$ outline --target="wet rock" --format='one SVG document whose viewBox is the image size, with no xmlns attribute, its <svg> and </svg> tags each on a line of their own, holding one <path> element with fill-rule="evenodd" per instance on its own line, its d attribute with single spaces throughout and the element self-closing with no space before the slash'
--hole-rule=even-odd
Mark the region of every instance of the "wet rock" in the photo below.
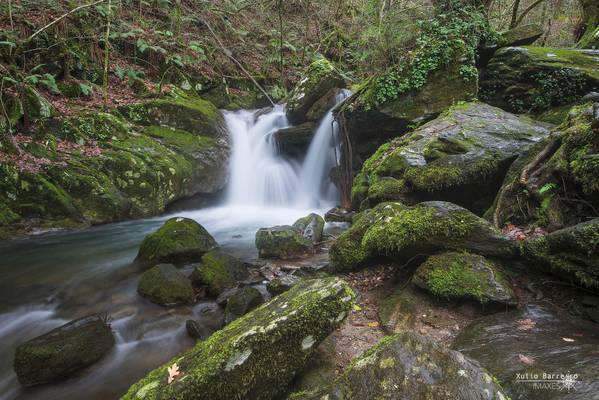
<svg viewBox="0 0 599 400">
<path fill-rule="evenodd" d="M 435 201 L 421 203 L 411 207 L 396 203 L 381 203 L 371 210 L 367 210 L 356 216 L 354 223 L 349 229 L 339 236 L 330 249 L 330 259 L 332 267 L 337 270 L 351 270 L 365 265 L 368 261 L 380 258 L 402 261 L 409 260 L 415 256 L 441 250 L 465 250 L 488 256 L 513 257 L 519 253 L 518 244 L 507 239 L 487 221 L 454 204 L 446 202 Z"/>
<path fill-rule="evenodd" d="M 517 299 L 510 285 L 497 265 L 491 261 L 482 256 L 465 252 L 447 252 L 431 256 L 421 265 L 417 269 L 413 276 L 412 280 L 415 285 L 426 290 L 435 296 L 447 299 L 472 299 L 484 304 L 489 302 L 513 306 L 517 304 Z"/>
<path fill-rule="evenodd" d="M 481 75 L 480 82 L 480 98 L 488 103 L 513 112 L 522 113 L 531 110 L 542 111 L 561 105 L 574 103 L 579 100 L 590 91 L 599 89 L 599 62 L 597 58 L 598 52 L 593 50 L 579 50 L 556 48 L 523 46 L 503 48 L 497 51 Z"/>
<path fill-rule="evenodd" d="M 315 121 L 322 117 L 326 111 L 326 100 L 318 102 L 320 99 L 327 96 L 332 89 L 345 87 L 343 79 L 332 63 L 323 58 L 313 62 L 309 67 L 305 75 L 296 86 L 293 90 L 287 103 L 287 115 L 292 124 L 296 125 L 310 119 Z"/>
<path fill-rule="evenodd" d="M 231 296 L 227 302 L 225 310 L 225 324 L 228 324 L 244 315 L 264 302 L 264 298 L 260 292 L 260 291 L 255 288 L 246 286 L 246 287 L 239 289 Z"/>
<path fill-rule="evenodd" d="M 313 121 L 309 121 L 298 125 L 285 128 L 279 130 L 274 133 L 274 138 L 278 145 L 279 150 L 284 154 L 293 156 L 304 155 L 306 152 L 315 133 L 317 127 L 317 123 Z"/>
<path fill-rule="evenodd" d="M 297 220 L 292 226 L 296 228 L 301 232 L 304 237 L 310 241 L 315 244 L 321 241 L 324 227 L 325 223 L 324 219 L 320 215 L 313 213 L 308 215 Z"/>
<path fill-rule="evenodd" d="M 289 259 L 303 257 L 313 253 L 313 244 L 311 240 L 305 238 L 300 230 L 292 226 L 284 225 L 267 228 L 262 228 L 257 231 L 256 236 L 255 243 L 261 258 L 268 258 Z"/>
<path fill-rule="evenodd" d="M 422 299 L 418 295 L 415 289 L 411 286 L 397 289 L 382 301 L 378 311 L 379 319 L 384 330 L 389 334 L 398 333 L 413 328 L 415 322 L 418 303 L 422 303 Z"/>
<path fill-rule="evenodd" d="M 163 366 L 151 372 L 147 376 L 131 387 L 122 399 L 184 399 L 227 400 L 235 398 L 251 398 L 260 399 L 275 398 L 282 393 L 294 377 L 301 371 L 313 354 L 319 343 L 340 324 L 352 308 L 354 295 L 348 285 L 338 278 L 305 281 L 213 334 L 210 338 L 196 344 L 194 348 L 181 354 Z M 168 373 L 167 368 L 176 363 L 182 375 L 169 384 L 167 383 Z"/>
<path fill-rule="evenodd" d="M 569 280 L 573 280 L 582 285 L 592 288 L 599 288 L 599 272 L 596 268 L 599 264 L 599 217 L 573 226 L 552 232 L 546 235 L 530 239 L 524 242 L 523 255 L 531 261 L 548 272 L 562 277 Z"/>
<path fill-rule="evenodd" d="M 421 127 L 408 136 L 396 139 L 381 146 L 373 156 L 368 159 L 354 180 L 352 187 L 352 205 L 356 208 L 371 207 L 380 202 L 400 200 L 408 204 L 431 200 L 441 200 L 453 202 L 480 214 L 490 206 L 512 161 L 525 150 L 549 135 L 549 125 L 540 123 L 526 117 L 519 117 L 481 102 L 472 102 L 455 105 L 436 119 Z"/>
<path fill-rule="evenodd" d="M 198 261 L 207 252 L 218 246 L 213 237 L 206 231 L 204 227 L 192 219 L 178 217 L 167 220 L 156 232 L 147 235 L 141 244 L 135 261 L 139 264 L 145 267 L 151 266 L 163 262 L 168 262 L 181 263 Z"/>
<path fill-rule="evenodd" d="M 599 332 L 596 324 L 573 317 L 550 307 L 530 304 L 517 311 L 490 315 L 474 322 L 460 333 L 452 347 L 478 361 L 490 372 L 496 376 L 512 400 L 524 400 L 536 398 L 563 400 L 592 398 L 599 390 Z M 536 379 L 530 375 L 537 374 L 542 377 L 542 373 L 549 374 L 578 374 L 574 387 L 568 390 L 563 385 L 562 377 L 557 377 L 552 385 L 539 385 L 536 389 L 533 383 L 519 381 L 517 374 L 529 374 L 528 379 Z M 521 356 L 525 356 L 527 362 L 523 362 Z"/>
<path fill-rule="evenodd" d="M 210 330 L 205 327 L 198 322 L 190 319 L 186 321 L 185 326 L 187 332 L 190 337 L 197 340 L 203 340 L 210 336 Z"/>
<path fill-rule="evenodd" d="M 49 332 L 26 342 L 18 346 L 15 353 L 14 368 L 20 383 L 26 387 L 68 378 L 75 372 L 94 363 L 104 356 L 113 346 L 115 342 L 111 329 L 102 315 L 92 315 L 72 321 Z"/>
<path fill-rule="evenodd" d="M 355 213 L 350 210 L 340 207 L 335 207 L 326 212 L 324 218 L 326 222 L 340 222 L 351 223 Z"/>
<path fill-rule="evenodd" d="M 192 282 L 197 285 L 207 285 L 208 289 L 208 293 L 212 296 L 217 297 L 227 289 L 236 287 L 240 282 L 249 277 L 247 265 L 237 258 L 227 253 L 220 250 L 215 250 L 207 253 L 202 257 L 202 264 L 193 271 L 191 277 Z"/>
<path fill-rule="evenodd" d="M 293 275 L 282 275 L 284 276 L 274 278 L 266 284 L 267 290 L 274 296 L 284 292 L 290 289 L 301 281 L 301 278 Z"/>
<path fill-rule="evenodd" d="M 474 400 L 485 399 L 504 399 L 505 395 L 500 386 L 494 382 L 492 377 L 476 362 L 455 351 L 447 349 L 422 336 L 412 332 L 404 332 L 385 338 L 354 360 L 346 370 L 330 386 L 289 396 L 289 400 L 316 400 L 327 399 L 331 400 L 364 399 L 448 399 Z"/>
<path fill-rule="evenodd" d="M 192 304 L 195 298 L 193 289 L 190 280 L 172 264 L 159 264 L 143 273 L 137 288 L 138 293 L 142 296 L 157 304 L 167 306 L 179 304 Z"/>
</svg>

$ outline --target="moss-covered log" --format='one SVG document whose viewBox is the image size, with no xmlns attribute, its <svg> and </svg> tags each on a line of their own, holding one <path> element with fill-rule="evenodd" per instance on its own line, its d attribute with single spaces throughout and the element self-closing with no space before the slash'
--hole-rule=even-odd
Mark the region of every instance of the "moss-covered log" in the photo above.
<svg viewBox="0 0 599 400">
<path fill-rule="evenodd" d="M 165 365 L 153 371 L 146 377 L 131 387 L 123 400 L 178 399 L 218 400 L 243 399 L 271 399 L 283 392 L 292 379 L 307 363 L 318 344 L 342 322 L 352 307 L 354 295 L 349 286 L 337 278 L 305 281 L 235 321 L 206 340 L 197 344 L 194 348 L 173 359 Z M 167 370 L 173 364 L 177 365 L 180 372 L 172 383 L 168 383 L 169 374 Z"/>
</svg>

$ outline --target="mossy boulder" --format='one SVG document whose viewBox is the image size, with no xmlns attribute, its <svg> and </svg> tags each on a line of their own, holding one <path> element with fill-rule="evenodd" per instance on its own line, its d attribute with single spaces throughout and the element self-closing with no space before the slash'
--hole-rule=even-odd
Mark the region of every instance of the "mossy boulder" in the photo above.
<svg viewBox="0 0 599 400">
<path fill-rule="evenodd" d="M 518 245 L 507 239 L 487 221 L 452 203 L 436 202 L 424 202 L 410 207 L 395 203 L 383 203 L 357 217 L 353 225 L 339 237 L 330 250 L 331 265 L 338 270 L 349 270 L 364 266 L 367 262 L 380 258 L 396 260 L 408 260 L 417 255 L 440 250 L 465 250 L 484 255 L 506 257 L 515 257 L 518 253 Z"/>
<path fill-rule="evenodd" d="M 549 125 L 536 122 L 529 118 L 517 116 L 480 102 L 457 104 L 432 121 L 419 128 L 409 135 L 384 144 L 366 161 L 354 180 L 352 188 L 352 203 L 354 207 L 370 207 L 382 201 L 400 200 L 405 203 L 412 204 L 427 200 L 441 200 L 450 201 L 482 214 L 491 204 L 512 161 L 525 150 L 549 135 Z"/>
<path fill-rule="evenodd" d="M 253 287 L 245 286 L 234 293 L 228 300 L 225 309 L 225 324 L 228 324 L 251 311 L 265 301 L 263 296 L 259 290 Z"/>
<path fill-rule="evenodd" d="M 203 255 L 201 259 L 201 265 L 194 270 L 191 276 L 192 281 L 198 285 L 207 285 L 208 293 L 216 297 L 226 290 L 235 287 L 241 281 L 248 278 L 249 274 L 246 264 L 237 258 L 227 253 L 220 250 L 214 250 Z"/>
<path fill-rule="evenodd" d="M 260 257 L 263 258 L 289 259 L 303 257 L 313 253 L 313 242 L 305 237 L 300 229 L 287 225 L 282 225 L 269 228 L 260 228 L 256 234 L 255 243 Z"/>
<path fill-rule="evenodd" d="M 191 349 L 174 358 L 163 366 L 153 371 L 129 389 L 122 399 L 184 399 L 227 400 L 236 398 L 271 399 L 279 396 L 310 359 L 320 342 L 339 326 L 352 308 L 354 295 L 350 287 L 337 277 L 318 280 L 307 280 L 233 322 L 204 341 L 198 343 Z M 167 382 L 169 375 L 167 368 L 176 363 L 181 374 L 171 384 Z"/>
<path fill-rule="evenodd" d="M 159 264 L 144 272 L 141 278 L 137 288 L 138 293 L 142 296 L 157 304 L 167 306 L 182 304 L 192 304 L 195 297 L 193 289 L 190 280 L 172 264 Z"/>
<path fill-rule="evenodd" d="M 205 228 L 195 221 L 187 218 L 176 217 L 168 220 L 156 231 L 146 236 L 142 242 L 135 261 L 142 266 L 150 266 L 157 263 L 166 262 L 181 263 L 199 261 L 202 256 L 207 252 L 217 247 L 217 244 L 213 237 L 205 230 Z"/>
<path fill-rule="evenodd" d="M 456 351 L 445 348 L 424 337 L 412 332 L 404 332 L 387 337 L 355 359 L 335 381 L 327 387 L 291 395 L 288 400 L 319 400 L 323 399 L 336 400 L 387 399 L 450 399 L 473 400 L 486 399 L 501 400 L 506 398 L 504 391 L 494 380 L 492 376 L 476 362 Z"/>
<path fill-rule="evenodd" d="M 536 304 L 529 304 L 517 310 L 493 314 L 477 320 L 462 330 L 452 345 L 452 348 L 477 361 L 498 379 L 508 396 L 513 399 L 532 399 L 541 397 L 548 400 L 569 400 L 591 398 L 599 391 L 599 365 L 596 361 L 599 342 L 599 333 L 595 323 L 570 316 L 566 311 L 557 309 L 546 303 L 542 305 Z M 541 386 L 514 378 L 519 374 L 528 374 L 528 380 L 535 374 L 541 375 L 544 373 L 558 375 L 547 379 L 555 379 L 555 383 L 549 381 L 549 386 Z M 561 386 L 562 379 L 568 375 L 575 380 L 573 390 L 556 390 L 554 384 Z M 531 363 L 522 361 L 521 356 L 525 356 Z"/>
<path fill-rule="evenodd" d="M 284 292 L 290 289 L 301 281 L 301 278 L 293 275 L 287 274 L 289 275 L 284 275 L 280 277 L 277 277 L 268 282 L 266 285 L 267 290 L 274 296 Z"/>
<path fill-rule="evenodd" d="M 313 213 L 308 215 L 297 220 L 292 226 L 299 229 L 303 236 L 305 238 L 309 240 L 315 244 L 322 240 L 323 231 L 325 223 L 324 219 L 320 215 Z"/>
<path fill-rule="evenodd" d="M 55 381 L 68 378 L 75 372 L 98 361 L 114 346 L 115 342 L 111 329 L 105 318 L 99 315 L 91 315 L 72 321 L 53 330 L 19 345 L 15 351 L 14 368 L 20 383 L 25 386 L 31 386 Z"/>
<path fill-rule="evenodd" d="M 599 176 L 599 132 L 593 129 L 592 104 L 587 103 L 572 108 L 568 114 L 567 120 L 554 131 L 551 136 L 542 142 L 531 147 L 516 160 L 509 170 L 492 207 L 486 216 L 498 226 L 502 226 L 508 222 L 521 225 L 543 226 L 550 230 L 558 229 L 588 220 L 588 216 L 595 216 L 599 205 L 599 185 L 596 177 Z"/>
<path fill-rule="evenodd" d="M 496 264 L 482 256 L 465 252 L 446 252 L 431 256 L 425 262 L 419 266 L 413 276 L 412 280 L 415 285 L 429 292 L 437 297 L 450 300 L 469 299 L 485 304 L 489 302 L 513 306 L 518 303 L 514 293 L 500 268 Z"/>
<path fill-rule="evenodd" d="M 481 75 L 480 82 L 481 90 L 480 97 L 483 101 L 513 112 L 521 113 L 531 111 L 540 112 L 554 107 L 579 101 L 586 93 L 599 90 L 599 61 L 597 57 L 597 53 L 591 50 L 582 50 L 542 47 L 523 46 L 503 48 L 497 51 Z"/>
<path fill-rule="evenodd" d="M 343 79 L 331 62 L 322 58 L 311 63 L 306 72 L 304 77 L 298 83 L 291 93 L 287 103 L 287 115 L 291 123 L 295 124 L 299 124 L 309 119 L 315 121 L 321 118 L 326 111 L 319 100 L 327 95 L 330 96 L 330 92 L 336 88 L 341 88 L 345 86 Z"/>
<path fill-rule="evenodd" d="M 580 223 L 576 225 L 552 232 L 544 236 L 530 239 L 524 242 L 522 249 L 525 257 L 532 262 L 547 271 L 563 278 L 593 289 L 599 288 L 599 217 L 589 221 Z"/>
</svg>

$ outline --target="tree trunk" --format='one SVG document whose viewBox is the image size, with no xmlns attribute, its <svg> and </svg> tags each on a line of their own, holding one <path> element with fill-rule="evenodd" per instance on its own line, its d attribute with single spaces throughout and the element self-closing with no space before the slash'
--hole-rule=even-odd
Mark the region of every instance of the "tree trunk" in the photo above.
<svg viewBox="0 0 599 400">
<path fill-rule="evenodd" d="M 596 0 L 580 0 L 582 11 L 582 20 L 581 27 L 579 34 L 577 47 L 582 48 L 596 47 L 599 46 L 599 38 L 594 37 L 598 33 L 599 23 L 599 2 Z"/>
</svg>

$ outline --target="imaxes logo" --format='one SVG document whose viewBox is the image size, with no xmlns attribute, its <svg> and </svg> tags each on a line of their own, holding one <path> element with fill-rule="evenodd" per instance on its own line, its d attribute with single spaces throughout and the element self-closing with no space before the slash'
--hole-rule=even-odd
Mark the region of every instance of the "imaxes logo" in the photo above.
<svg viewBox="0 0 599 400">
<path fill-rule="evenodd" d="M 576 390 L 577 385 L 580 383 L 578 374 L 573 374 L 569 372 L 565 373 L 549 373 L 544 372 L 540 373 L 516 373 L 516 382 L 531 385 L 534 389 L 547 390 L 571 391 Z"/>
</svg>

